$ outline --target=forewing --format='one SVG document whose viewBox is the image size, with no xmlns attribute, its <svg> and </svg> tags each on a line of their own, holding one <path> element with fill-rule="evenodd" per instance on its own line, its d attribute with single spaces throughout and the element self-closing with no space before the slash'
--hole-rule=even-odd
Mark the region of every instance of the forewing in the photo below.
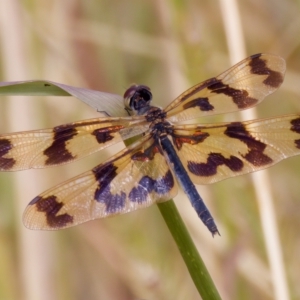
<svg viewBox="0 0 300 300">
<path fill-rule="evenodd" d="M 256 54 L 245 59 L 218 76 L 207 80 L 194 86 L 182 94 L 169 105 L 165 109 L 169 121 L 173 122 L 177 122 L 209 115 L 224 113 L 245 109 L 255 106 L 260 102 L 268 95 L 272 93 L 280 86 L 283 81 L 286 67 L 284 59 L 276 55 L 266 54 Z"/>
<path fill-rule="evenodd" d="M 49 129 L 20 132 L 0 135 L 0 171 L 13 171 L 34 168 L 40 168 L 67 163 L 91 154 L 104 148 L 128 138 L 141 133 L 147 130 L 148 126 L 144 121 L 143 117 L 128 118 L 98 118 L 66 124 Z"/>
<path fill-rule="evenodd" d="M 149 136 L 145 136 L 142 140 L 125 149 L 108 161 L 99 165 L 92 170 L 71 179 L 41 194 L 31 201 L 25 211 L 23 219 L 25 226 L 31 229 L 37 229 L 54 230 L 69 227 L 91 220 L 129 212 L 141 208 L 147 207 L 158 201 L 165 201 L 175 196 L 177 192 L 177 188 L 173 176 L 159 147 Z"/>
<path fill-rule="evenodd" d="M 182 126 L 176 126 L 174 132 L 173 140 L 179 156 L 187 170 L 192 180 L 197 184 L 207 184 L 215 182 L 231 177 L 263 169 L 268 167 L 280 161 L 285 158 L 300 154 L 300 115 L 287 115 L 281 117 L 243 122 L 238 122 L 197 126 L 190 125 Z"/>
</svg>

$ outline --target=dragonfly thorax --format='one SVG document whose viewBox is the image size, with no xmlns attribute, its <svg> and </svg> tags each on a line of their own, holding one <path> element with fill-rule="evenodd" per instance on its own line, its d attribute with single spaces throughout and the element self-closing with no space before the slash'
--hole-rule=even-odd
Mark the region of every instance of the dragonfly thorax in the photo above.
<svg viewBox="0 0 300 300">
<path fill-rule="evenodd" d="M 162 136 L 171 135 L 172 133 L 173 128 L 171 124 L 169 122 L 165 121 L 155 121 L 150 125 L 150 129 L 153 137 L 156 138 L 161 138 Z"/>
</svg>

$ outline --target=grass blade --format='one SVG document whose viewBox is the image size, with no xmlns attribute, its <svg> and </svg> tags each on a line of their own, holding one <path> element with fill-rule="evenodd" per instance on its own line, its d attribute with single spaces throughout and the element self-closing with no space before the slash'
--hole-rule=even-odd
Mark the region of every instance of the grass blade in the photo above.
<svg viewBox="0 0 300 300">
<path fill-rule="evenodd" d="M 158 207 L 177 245 L 187 267 L 193 281 L 203 300 L 220 300 L 221 298 L 206 267 L 194 244 L 184 223 L 175 205 L 173 200 L 161 203 L 158 203 Z"/>
</svg>

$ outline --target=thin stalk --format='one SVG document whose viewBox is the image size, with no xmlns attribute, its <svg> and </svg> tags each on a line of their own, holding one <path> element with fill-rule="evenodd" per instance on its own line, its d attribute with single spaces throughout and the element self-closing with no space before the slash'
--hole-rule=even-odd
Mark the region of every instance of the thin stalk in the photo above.
<svg viewBox="0 0 300 300">
<path fill-rule="evenodd" d="M 203 300 L 222 300 L 207 269 L 190 235 L 175 205 L 173 200 L 171 200 L 162 203 L 158 203 L 158 207 L 175 241 L 183 259 L 187 267 L 193 281 L 197 289 Z"/>
</svg>

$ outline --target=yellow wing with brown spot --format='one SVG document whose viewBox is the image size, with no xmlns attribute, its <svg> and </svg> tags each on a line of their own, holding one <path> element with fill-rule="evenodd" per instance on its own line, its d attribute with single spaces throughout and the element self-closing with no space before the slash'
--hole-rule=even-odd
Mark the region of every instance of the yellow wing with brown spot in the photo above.
<svg viewBox="0 0 300 300">
<path fill-rule="evenodd" d="M 218 76 L 207 80 L 194 86 L 186 91 L 182 94 L 165 108 L 168 120 L 175 123 L 182 121 L 201 117 L 209 115 L 225 113 L 240 110 L 247 109 L 256 105 L 262 101 L 266 96 L 277 90 L 283 81 L 286 67 L 284 59 L 279 56 L 270 54 L 257 54 L 249 57 L 240 62 Z"/>
<path fill-rule="evenodd" d="M 193 182 L 197 184 L 207 184 L 216 182 L 227 178 L 260 170 L 271 166 L 285 158 L 300 154 L 300 115 L 294 114 L 273 118 L 240 122 L 199 125 L 183 125 L 174 127 L 173 140 L 175 147 L 180 158 Z"/>
<path fill-rule="evenodd" d="M 143 122 L 143 117 L 138 118 L 100 118 L 81 121 L 67 124 L 48 129 L 29 131 L 0 135 L 0 171 L 13 171 L 34 168 L 43 168 L 49 166 L 62 164 L 79 159 L 123 140 L 141 133 L 147 130 L 149 126 Z"/>
<path fill-rule="evenodd" d="M 25 226 L 31 229 L 36 229 L 55 230 L 73 226 L 91 220 L 125 213 L 149 206 L 158 201 L 165 201 L 173 197 L 177 194 L 177 187 L 172 174 L 158 144 L 149 136 L 145 136 L 142 140 L 125 149 L 113 157 L 108 161 L 99 165 L 93 169 L 69 180 L 41 194 L 31 201 L 25 211 L 23 219 Z"/>
</svg>

